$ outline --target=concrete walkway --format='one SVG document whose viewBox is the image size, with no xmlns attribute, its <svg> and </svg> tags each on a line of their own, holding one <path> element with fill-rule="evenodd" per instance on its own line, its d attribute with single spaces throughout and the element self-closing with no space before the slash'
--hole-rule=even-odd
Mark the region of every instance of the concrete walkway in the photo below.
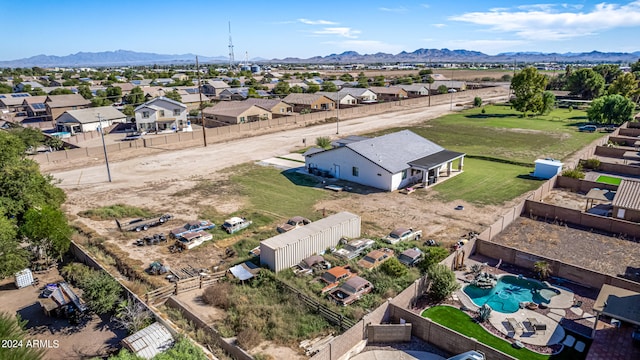
<svg viewBox="0 0 640 360">
<path fill-rule="evenodd" d="M 562 326 L 556 321 L 548 317 L 534 311 L 527 309 L 520 309 L 518 312 L 509 314 L 492 311 L 489 321 L 492 325 L 502 333 L 507 336 L 527 344 L 543 346 L 557 344 L 565 337 L 565 332 Z M 546 330 L 536 332 L 528 319 L 536 319 L 538 323 L 546 325 Z M 511 328 L 506 318 L 514 318 L 520 327 L 514 332 Z"/>
</svg>

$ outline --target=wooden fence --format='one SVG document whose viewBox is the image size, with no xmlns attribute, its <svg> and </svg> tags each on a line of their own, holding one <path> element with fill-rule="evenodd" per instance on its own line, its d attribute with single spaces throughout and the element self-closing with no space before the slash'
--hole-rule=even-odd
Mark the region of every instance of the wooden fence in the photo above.
<svg viewBox="0 0 640 360">
<path fill-rule="evenodd" d="M 148 304 L 160 304 L 165 302 L 170 296 L 175 295 L 196 289 L 201 289 L 210 286 L 219 281 L 223 277 L 225 276 L 226 272 L 222 271 L 206 276 L 201 276 L 180 280 L 172 284 L 150 291 L 145 294 L 145 299 Z"/>
</svg>

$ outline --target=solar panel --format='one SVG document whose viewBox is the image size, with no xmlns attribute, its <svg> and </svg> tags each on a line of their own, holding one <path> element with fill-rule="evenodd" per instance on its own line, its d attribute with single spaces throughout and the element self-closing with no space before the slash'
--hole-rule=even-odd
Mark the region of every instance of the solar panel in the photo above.
<svg viewBox="0 0 640 360">
<path fill-rule="evenodd" d="M 46 107 L 44 103 L 34 103 L 36 104 L 32 104 L 32 107 L 37 110 L 45 109 Z"/>
<path fill-rule="evenodd" d="M 16 98 L 25 97 L 29 96 L 29 94 L 23 93 L 20 93 L 16 94 L 11 94 L 12 97 Z"/>
</svg>

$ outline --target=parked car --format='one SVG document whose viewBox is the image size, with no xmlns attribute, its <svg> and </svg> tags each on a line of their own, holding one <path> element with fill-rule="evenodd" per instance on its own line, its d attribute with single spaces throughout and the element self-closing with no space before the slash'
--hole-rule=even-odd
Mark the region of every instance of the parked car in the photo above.
<svg viewBox="0 0 640 360">
<path fill-rule="evenodd" d="M 420 240 L 422 233 L 421 229 L 415 231 L 411 228 L 397 228 L 391 232 L 388 236 L 384 237 L 382 240 L 390 244 L 396 244 L 399 242 L 403 241 Z"/>
<path fill-rule="evenodd" d="M 319 279 L 326 285 L 322 290 L 322 293 L 325 293 L 335 288 L 339 285 L 340 281 L 348 279 L 356 275 L 351 272 L 351 268 L 348 266 L 338 266 L 330 269 L 323 273 Z"/>
<path fill-rule="evenodd" d="M 332 300 L 339 305 L 346 306 L 360 299 L 364 295 L 370 293 L 373 289 L 373 285 L 365 279 L 358 276 L 354 276 L 346 281 L 342 286 L 330 292 L 328 296 L 330 300 Z"/>
<path fill-rule="evenodd" d="M 246 218 L 237 217 L 233 217 L 229 219 L 226 219 L 222 226 L 223 229 L 229 234 L 231 234 L 244 229 L 251 225 L 252 221 L 246 219 Z"/>
<path fill-rule="evenodd" d="M 296 275 L 309 275 L 313 273 L 317 269 L 327 270 L 331 268 L 331 264 L 325 260 L 322 256 L 318 255 L 313 255 L 302 260 L 300 263 L 293 266 L 291 268 Z"/>
<path fill-rule="evenodd" d="M 398 260 L 402 263 L 407 266 L 414 266 L 420 262 L 423 258 L 423 253 L 420 249 L 416 248 L 412 248 L 404 251 L 399 255 Z"/>
<path fill-rule="evenodd" d="M 367 269 L 372 269 L 377 267 L 394 256 L 394 251 L 385 247 L 384 249 L 374 250 L 370 252 L 364 257 L 357 262 L 358 266 Z"/>
<path fill-rule="evenodd" d="M 582 126 L 581 126 L 577 129 L 581 132 L 594 132 L 598 130 L 597 126 L 593 125 L 584 125 Z"/>
<path fill-rule="evenodd" d="M 179 236 L 178 241 L 177 239 L 176 244 L 183 249 L 191 249 L 196 247 L 202 244 L 203 242 L 211 240 L 213 237 L 213 235 L 203 230 L 198 230 L 200 231 L 195 231 L 187 232 Z"/>
<path fill-rule="evenodd" d="M 344 245 L 344 247 L 333 252 L 333 254 L 339 257 L 349 260 L 357 257 L 366 250 L 371 248 L 375 243 L 375 241 L 370 239 L 357 239 L 351 241 Z"/>
<path fill-rule="evenodd" d="M 287 232 L 300 227 L 306 225 L 310 224 L 312 222 L 308 219 L 300 216 L 296 216 L 291 218 L 287 221 L 287 222 L 277 227 L 277 232 L 282 233 Z"/>
<path fill-rule="evenodd" d="M 187 223 L 181 227 L 171 230 L 170 235 L 175 238 L 178 238 L 184 234 L 191 232 L 194 232 L 203 230 L 207 230 L 215 228 L 215 224 L 207 220 L 201 220 L 197 221 L 192 221 Z"/>
</svg>

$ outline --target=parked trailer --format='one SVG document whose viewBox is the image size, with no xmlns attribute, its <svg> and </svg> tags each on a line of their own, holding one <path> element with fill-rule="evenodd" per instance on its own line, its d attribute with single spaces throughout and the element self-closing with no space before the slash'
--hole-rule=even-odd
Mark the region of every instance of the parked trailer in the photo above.
<svg viewBox="0 0 640 360">
<path fill-rule="evenodd" d="M 138 231 L 145 231 L 152 227 L 160 225 L 168 221 L 174 217 L 169 214 L 165 214 L 158 217 L 151 218 L 145 219 L 136 219 L 125 223 L 121 223 L 120 221 L 116 219 L 116 223 L 120 231 Z"/>
<path fill-rule="evenodd" d="M 322 254 L 329 248 L 336 248 L 341 238 L 356 238 L 360 236 L 361 228 L 361 220 L 360 216 L 347 212 L 341 212 L 293 230 L 262 241 L 260 245 L 260 263 L 268 266 L 271 270 L 278 272 L 299 263 L 303 259 L 315 254 Z"/>
</svg>

